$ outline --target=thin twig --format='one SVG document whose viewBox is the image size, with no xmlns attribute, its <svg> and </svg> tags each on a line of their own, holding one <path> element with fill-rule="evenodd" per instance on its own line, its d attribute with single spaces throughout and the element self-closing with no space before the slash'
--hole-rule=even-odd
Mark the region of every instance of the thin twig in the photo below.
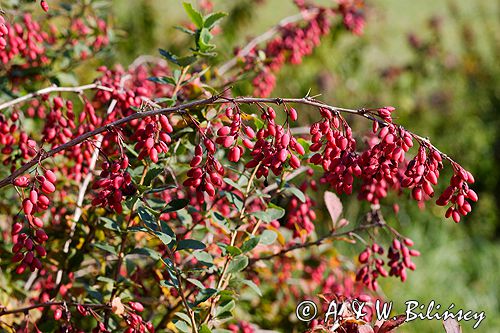
<svg viewBox="0 0 500 333">
<path fill-rule="evenodd" d="M 85 90 L 90 90 L 95 89 L 108 91 L 112 92 L 115 89 L 108 87 L 103 86 L 97 82 L 96 83 L 90 84 L 74 87 L 62 87 L 54 86 L 48 87 L 26 95 L 20 97 L 4 103 L 0 105 L 0 110 L 2 110 L 23 102 L 35 97 L 55 92 L 70 92 L 81 93 Z"/>
<path fill-rule="evenodd" d="M 270 255 L 264 256 L 257 258 L 251 258 L 249 261 L 249 267 L 258 261 L 268 260 L 285 255 L 287 253 L 299 249 L 322 245 L 325 241 L 331 238 L 335 238 L 348 235 L 352 235 L 359 231 L 376 227 L 384 226 L 379 223 L 369 224 L 361 225 L 357 227 L 347 231 L 342 232 L 338 232 L 334 230 L 328 234 L 317 239 L 317 240 L 304 243 L 295 244 L 291 246 L 276 253 Z"/>
</svg>

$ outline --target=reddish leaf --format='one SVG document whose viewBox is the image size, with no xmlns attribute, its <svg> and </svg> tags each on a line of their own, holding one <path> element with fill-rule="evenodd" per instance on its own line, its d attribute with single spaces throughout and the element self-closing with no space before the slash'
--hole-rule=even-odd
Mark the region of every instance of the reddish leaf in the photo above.
<svg viewBox="0 0 500 333">
<path fill-rule="evenodd" d="M 378 331 L 378 333 L 382 333 L 391 332 L 391 331 L 404 323 L 406 319 L 406 315 L 399 315 L 392 319 L 384 322 Z"/>
<path fill-rule="evenodd" d="M 446 333 L 462 333 L 462 331 L 461 327 L 456 320 L 452 318 L 448 318 L 447 320 L 443 321 L 443 325 L 445 329 Z"/>
<path fill-rule="evenodd" d="M 342 204 L 340 200 L 337 195 L 332 192 L 326 191 L 325 190 L 324 197 L 325 204 L 327 208 L 332 219 L 333 225 L 334 229 L 335 228 L 338 220 L 342 212 L 343 208 Z"/>
</svg>

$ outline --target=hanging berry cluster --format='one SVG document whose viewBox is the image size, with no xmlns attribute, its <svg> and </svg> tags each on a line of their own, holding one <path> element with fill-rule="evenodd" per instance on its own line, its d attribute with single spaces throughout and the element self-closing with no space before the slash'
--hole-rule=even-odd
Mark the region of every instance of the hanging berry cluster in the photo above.
<svg viewBox="0 0 500 333">
<path fill-rule="evenodd" d="M 49 208 L 50 200 L 47 196 L 55 191 L 56 175 L 50 170 L 45 170 L 43 175 L 36 175 L 33 181 L 29 175 L 19 177 L 15 179 L 14 185 L 23 190 L 21 193 L 24 198 L 22 202 L 22 210 L 24 214 L 24 218 L 19 218 L 17 222 L 13 224 L 12 231 L 14 245 L 12 250 L 14 254 L 12 258 L 13 262 L 19 262 L 16 272 L 21 275 L 28 267 L 32 272 L 37 269 L 41 269 L 42 264 L 40 259 L 46 255 L 46 251 L 43 244 L 49 239 L 43 228 L 44 224 L 41 218 L 35 215 L 43 212 Z"/>
<path fill-rule="evenodd" d="M 93 185 L 93 189 L 100 189 L 92 201 L 92 205 L 105 207 L 109 207 L 117 213 L 121 213 L 123 209 L 121 204 L 124 195 L 129 195 L 135 193 L 135 189 L 130 174 L 126 170 L 129 165 L 129 160 L 125 154 L 120 161 L 110 162 L 104 162 L 102 166 L 102 172 L 100 173 L 100 177 Z"/>
<path fill-rule="evenodd" d="M 359 254 L 358 259 L 362 265 L 358 271 L 356 276 L 356 280 L 361 282 L 371 289 L 376 290 L 378 289 L 377 277 L 382 277 L 395 276 L 400 278 L 402 282 L 406 281 L 407 277 L 406 269 L 415 270 L 416 266 L 410 258 L 421 255 L 417 250 L 409 249 L 414 244 L 412 240 L 408 238 L 404 238 L 402 243 L 399 239 L 394 239 L 387 253 L 388 260 L 387 265 L 390 269 L 388 273 L 384 266 L 385 262 L 381 257 L 385 251 L 381 245 L 374 243 L 370 246 L 366 247 L 364 251 Z"/>
<path fill-rule="evenodd" d="M 245 168 L 253 168 L 258 167 L 256 174 L 257 178 L 269 176 L 269 169 L 276 175 L 280 175 L 288 164 L 293 169 L 300 167 L 300 162 L 297 155 L 303 155 L 305 151 L 301 144 L 297 140 L 290 132 L 289 122 L 296 118 L 296 113 L 295 109 L 286 110 L 287 118 L 284 125 L 276 124 L 276 111 L 271 107 L 260 107 L 261 111 L 261 118 L 264 122 L 264 127 L 258 130 L 255 137 L 257 141 L 254 144 L 250 154 L 253 158 L 245 164 Z"/>
<path fill-rule="evenodd" d="M 0 50 L 2 50 L 6 48 L 7 42 L 5 38 L 9 31 L 8 27 L 6 26 L 4 17 L 0 13 Z"/>
</svg>

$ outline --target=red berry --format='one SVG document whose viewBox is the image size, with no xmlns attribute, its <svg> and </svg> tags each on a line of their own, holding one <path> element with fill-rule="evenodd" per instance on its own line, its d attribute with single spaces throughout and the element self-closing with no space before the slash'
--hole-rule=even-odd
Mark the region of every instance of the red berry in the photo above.
<svg viewBox="0 0 500 333">
<path fill-rule="evenodd" d="M 45 12 L 48 12 L 49 8 L 49 7 L 46 1 L 44 0 L 42 0 L 40 4 L 42 8 Z"/>
</svg>

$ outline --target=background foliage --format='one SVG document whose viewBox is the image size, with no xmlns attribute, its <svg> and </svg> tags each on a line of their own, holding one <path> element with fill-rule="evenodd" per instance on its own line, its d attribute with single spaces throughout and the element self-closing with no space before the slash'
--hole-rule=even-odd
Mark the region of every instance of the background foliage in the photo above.
<svg viewBox="0 0 500 333">
<path fill-rule="evenodd" d="M 391 224 L 399 225 L 404 234 L 412 236 L 423 255 L 415 260 L 418 267 L 405 284 L 386 281 L 382 284 L 383 295 L 403 311 L 404 300 L 415 299 L 427 304 L 432 298 L 444 306 L 454 302 L 457 307 L 486 312 L 487 317 L 480 330 L 492 331 L 500 326 L 500 291 L 497 275 L 500 270 L 500 168 L 500 146 L 499 85 L 500 69 L 498 59 L 500 40 L 499 5 L 492 1 L 424 1 L 412 2 L 392 0 L 371 2 L 368 8 L 366 34 L 360 37 L 337 33 L 327 37 L 319 48 L 298 67 L 286 67 L 279 75 L 273 96 L 305 96 L 310 89 L 312 95 L 321 94 L 321 99 L 330 104 L 356 108 L 366 106 L 393 105 L 398 108 L 398 122 L 431 139 L 443 151 L 447 152 L 475 175 L 478 181 L 475 188 L 481 198 L 474 212 L 457 225 L 442 218 L 442 212 L 430 205 L 424 211 L 403 199 L 399 215 L 386 214 Z M 191 42 L 171 26 L 187 23 L 181 1 L 167 0 L 117 1 L 107 8 L 116 32 L 110 41 L 116 47 L 112 53 L 106 53 L 75 69 L 74 76 L 84 83 L 95 78 L 95 68 L 102 64 L 111 65 L 117 62 L 127 64 L 142 54 L 156 54 L 159 47 L 181 53 Z M 223 34 L 216 35 L 214 42 L 219 46 L 219 58 L 230 58 L 233 44 L 245 44 L 248 30 L 257 35 L 266 30 L 283 17 L 296 12 L 289 3 L 281 0 L 243 1 L 215 0 L 215 9 L 230 12 L 222 27 Z M 351 221 L 359 220 L 368 207 L 352 197 L 342 196 L 346 217 Z M 436 321 L 417 321 L 401 329 L 406 332 L 439 331 L 442 324 Z M 317 224 L 323 223 L 326 230 L 330 217 L 320 214 L 326 210 L 318 208 Z M 70 70 L 61 79 L 62 83 L 73 84 L 75 80 Z M 236 85 L 241 94 L 251 94 L 250 86 Z M 355 128 L 366 129 L 365 125 L 352 118 Z M 356 253 L 356 249 L 347 247 L 341 250 Z M 308 123 L 315 118 L 311 113 Z M 398 199 L 391 197 L 388 202 Z"/>
</svg>

